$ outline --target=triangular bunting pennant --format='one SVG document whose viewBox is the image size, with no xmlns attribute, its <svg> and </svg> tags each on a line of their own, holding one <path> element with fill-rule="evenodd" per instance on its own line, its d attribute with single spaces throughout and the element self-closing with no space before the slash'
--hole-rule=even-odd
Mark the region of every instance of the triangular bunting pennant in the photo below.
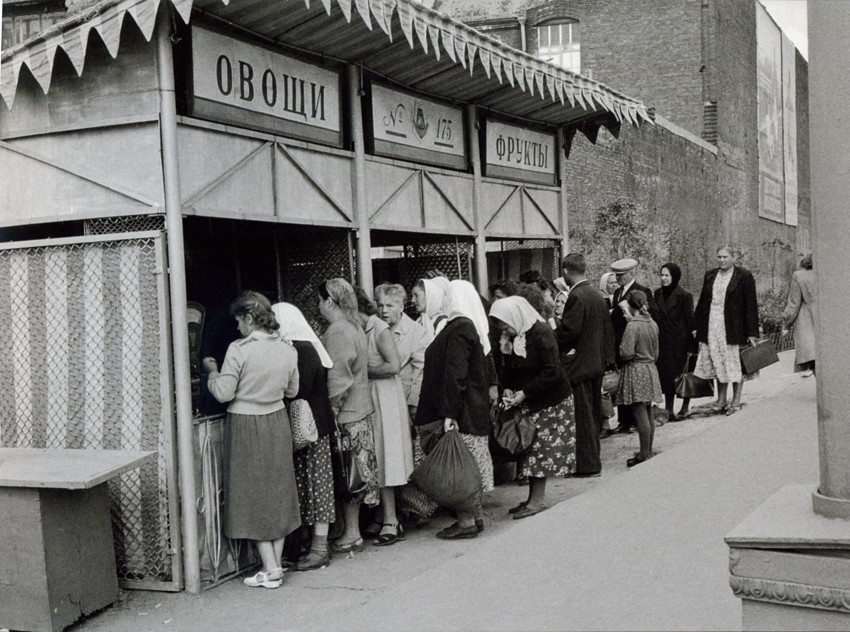
<svg viewBox="0 0 850 632">
<path fill-rule="evenodd" d="M 351 22 L 352 13 L 351 6 L 351 0 L 337 0 L 337 3 L 341 10 L 345 18 L 347 23 Z"/>
<path fill-rule="evenodd" d="M 457 60 L 455 50 L 454 35 L 446 30 L 442 28 L 441 33 L 441 40 L 443 48 L 447 53 L 452 61 L 452 62 L 457 63 Z"/>
<path fill-rule="evenodd" d="M 370 14 L 369 4 L 370 4 L 369 0 L 354 0 L 355 6 L 363 21 L 366 26 L 369 30 L 373 30 Z"/>
<path fill-rule="evenodd" d="M 503 59 L 502 62 L 503 68 L 504 66 L 505 75 L 511 87 L 515 87 L 514 70 L 514 63 L 506 59 Z"/>
<path fill-rule="evenodd" d="M 585 100 L 592 109 L 597 110 L 596 103 L 594 102 L 592 90 L 584 89 L 581 91 L 585 99 Z"/>
<path fill-rule="evenodd" d="M 463 68 L 467 68 L 466 59 L 466 41 L 456 36 L 454 40 L 455 46 L 455 50 L 457 55 L 457 59 L 461 64 Z"/>
<path fill-rule="evenodd" d="M 565 105 L 564 92 L 564 86 L 562 80 L 554 77 L 553 81 L 555 93 L 559 98 L 562 105 Z"/>
<path fill-rule="evenodd" d="M 467 47 L 467 51 L 469 63 L 469 71 L 471 76 L 473 73 L 473 69 L 475 56 L 477 51 L 478 51 L 478 47 L 468 42 Z"/>
<path fill-rule="evenodd" d="M 491 77 L 491 63 L 490 52 L 483 48 L 479 48 L 477 52 L 485 73 L 488 79 Z"/>
<path fill-rule="evenodd" d="M 150 41 L 155 27 L 157 11 L 160 0 L 153 0 L 153 1 L 137 3 L 130 7 L 129 12 L 146 41 Z"/>
<path fill-rule="evenodd" d="M 404 35 L 412 49 L 414 48 L 413 29 L 413 12 L 408 2 L 397 2 L 397 10 L 401 27 Z"/>
<path fill-rule="evenodd" d="M 30 53 L 29 59 L 27 65 L 36 80 L 42 89 L 43 93 L 47 94 L 50 86 L 53 64 L 56 48 L 56 42 L 48 50 L 47 42 L 40 42 L 34 46 Z"/>
<path fill-rule="evenodd" d="M 415 27 L 416 32 L 421 46 L 426 54 L 428 53 L 428 47 L 427 26 L 424 20 L 415 17 L 413 22 Z"/>
<path fill-rule="evenodd" d="M 383 0 L 370 0 L 370 5 L 372 14 L 382 31 L 389 36 L 390 41 L 392 41 L 392 35 L 390 27 L 390 22 L 392 17 L 393 5 L 388 3 Z"/>
<path fill-rule="evenodd" d="M 438 62 L 441 58 L 440 35 L 440 30 L 436 26 L 432 25 L 428 25 L 428 33 L 430 38 L 431 46 L 434 52 L 435 56 Z"/>
<path fill-rule="evenodd" d="M 587 110 L 588 108 L 584 101 L 582 94 L 580 89 L 573 88 L 571 92 L 575 99 L 575 103 L 583 109 Z"/>
<path fill-rule="evenodd" d="M 517 84 L 522 91 L 526 91 L 525 82 L 525 69 L 520 65 L 514 62 L 514 74 Z"/>
<path fill-rule="evenodd" d="M 189 24 L 191 16 L 191 12 L 193 3 L 193 0 L 170 0 L 185 24 Z"/>
<path fill-rule="evenodd" d="M 502 62 L 501 58 L 497 55 L 491 55 L 491 65 L 494 72 L 499 83 L 502 84 Z"/>
<path fill-rule="evenodd" d="M 94 26 L 104 43 L 111 57 L 115 58 L 118 53 L 120 43 L 121 27 L 125 13 L 112 14 L 101 20 L 101 16 L 96 17 L 100 23 Z"/>
<path fill-rule="evenodd" d="M 26 57 L 22 56 L 18 59 L 14 59 L 11 65 L 8 61 L 0 66 L 0 93 L 5 101 L 8 108 L 11 109 L 15 99 L 20 71 Z"/>
<path fill-rule="evenodd" d="M 555 80 L 553 76 L 546 74 L 545 77 L 546 85 L 551 99 L 554 101 L 557 99 L 554 86 L 554 82 Z"/>
<path fill-rule="evenodd" d="M 305 4 L 305 6 L 308 10 L 310 8 L 309 5 L 310 0 L 304 0 Z"/>
<path fill-rule="evenodd" d="M 544 76 L 542 72 L 538 70 L 534 70 L 534 81 L 541 99 L 545 99 L 544 90 Z"/>
<path fill-rule="evenodd" d="M 84 65 L 88 31 L 84 33 L 82 29 L 73 29 L 62 34 L 63 43 L 61 47 L 65 52 L 72 64 L 79 77 L 82 73 Z"/>
</svg>

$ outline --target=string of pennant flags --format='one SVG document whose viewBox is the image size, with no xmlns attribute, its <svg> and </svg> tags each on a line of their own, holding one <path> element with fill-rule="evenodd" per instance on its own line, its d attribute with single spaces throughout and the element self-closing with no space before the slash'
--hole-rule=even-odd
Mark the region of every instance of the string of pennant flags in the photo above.
<svg viewBox="0 0 850 632">
<path fill-rule="evenodd" d="M 377 26 L 393 42 L 392 17 L 397 14 L 402 33 L 412 50 L 418 47 L 438 60 L 444 55 L 472 73 L 479 65 L 488 78 L 551 101 L 573 108 L 608 111 L 619 121 L 637 125 L 644 121 L 652 122 L 643 104 L 590 79 L 575 74 L 512 48 L 449 17 L 411 0 L 312 0 L 314 4 L 320 2 L 329 16 L 334 2 L 349 24 L 356 13 L 369 31 Z M 35 38 L 4 52 L 0 60 L 0 95 L 10 109 L 14 102 L 21 70 L 25 64 L 46 95 L 49 90 L 56 53 L 60 47 L 70 60 L 78 75 L 82 75 L 90 33 L 95 30 L 113 59 L 118 53 L 122 26 L 125 16 L 129 14 L 147 41 L 151 39 L 155 26 L 157 12 L 161 2 L 170 2 L 185 23 L 189 23 L 194 0 L 106 0 L 42 33 Z M 309 9 L 311 0 L 286 0 L 278 5 L 303 1 Z M 232 0 L 219 0 L 228 6 Z"/>
</svg>

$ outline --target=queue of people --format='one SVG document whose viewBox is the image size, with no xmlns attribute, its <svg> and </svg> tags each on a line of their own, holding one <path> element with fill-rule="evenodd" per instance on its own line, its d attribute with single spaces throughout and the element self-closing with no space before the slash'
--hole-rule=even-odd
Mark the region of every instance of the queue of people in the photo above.
<svg viewBox="0 0 850 632">
<path fill-rule="evenodd" d="M 288 566 L 304 572 L 328 566 L 332 553 L 352 554 L 361 551 L 369 537 L 375 546 L 391 546 L 406 539 L 401 517 L 427 519 L 439 505 L 409 480 L 441 436 L 456 432 L 474 462 L 476 491 L 462 503 L 442 509 L 454 514 L 456 521 L 436 534 L 441 539 L 475 538 L 485 529 L 482 495 L 494 488 L 493 416 L 512 411 L 535 429 L 533 439 L 518 461 L 519 476 L 528 481 L 528 497 L 506 511 L 517 520 L 545 511 L 547 478 L 601 476 L 600 442 L 608 433 L 602 406 L 603 376 L 616 368 L 620 379 L 613 394 L 620 432 L 636 425 L 641 449 L 626 461 L 629 468 L 652 459 L 655 428 L 650 406 L 664 400 L 670 422 L 689 416 L 689 399 L 674 414 L 675 380 L 694 356 L 696 375 L 719 381 L 715 410 L 731 414 L 740 409 L 742 376 L 738 348 L 759 334 L 753 275 L 735 264 L 731 247 L 717 250 L 718 268 L 708 271 L 695 309 L 692 295 L 679 286 L 682 271 L 672 262 L 660 267 L 660 287 L 654 292 L 635 281 L 636 260 L 616 260 L 598 283 L 589 281 L 584 255 L 572 252 L 562 260 L 562 276 L 550 283 L 538 272 L 525 272 L 519 282 L 501 281 L 491 288 L 492 305 L 468 281 L 447 279 L 436 271 L 415 283 L 410 294 L 417 321 L 404 312 L 408 297 L 404 286 L 384 283 L 375 288 L 375 300 L 340 277 L 320 283 L 315 296 L 327 327 L 320 338 L 295 305 L 271 302 L 259 292 L 244 292 L 230 307 L 241 338 L 229 345 L 220 371 L 214 357 L 202 360 L 209 391 L 219 401 L 228 403 L 224 448 L 224 535 L 255 541 L 263 569 L 242 581 L 249 587 L 278 588 L 284 578 L 283 539 L 300 528 L 310 542 Z M 315 421 L 317 440 L 294 452 L 287 404 L 305 399 Z M 346 464 L 341 467 L 333 455 L 344 437 Z M 729 382 L 734 385 L 731 403 L 726 400 Z"/>
</svg>

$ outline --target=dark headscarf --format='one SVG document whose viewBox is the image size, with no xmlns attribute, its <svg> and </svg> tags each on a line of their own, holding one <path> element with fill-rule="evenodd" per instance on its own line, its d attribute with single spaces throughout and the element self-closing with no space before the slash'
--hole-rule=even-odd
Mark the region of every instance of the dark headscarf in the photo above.
<svg viewBox="0 0 850 632">
<path fill-rule="evenodd" d="M 665 300 L 669 297 L 672 292 L 677 288 L 682 275 L 680 267 L 674 263 L 665 263 L 660 269 L 667 268 L 672 278 L 671 284 L 667 286 L 662 286 L 662 294 Z"/>
</svg>

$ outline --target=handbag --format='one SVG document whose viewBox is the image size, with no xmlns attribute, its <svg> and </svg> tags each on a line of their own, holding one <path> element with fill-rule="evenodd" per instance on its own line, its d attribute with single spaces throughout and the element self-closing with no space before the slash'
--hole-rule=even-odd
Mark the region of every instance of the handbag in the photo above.
<svg viewBox="0 0 850 632">
<path fill-rule="evenodd" d="M 297 451 L 302 449 L 318 440 L 318 431 L 312 411 L 308 402 L 304 399 L 296 399 L 291 402 L 289 413 L 293 446 L 293 450 Z"/>
<path fill-rule="evenodd" d="M 536 426 L 530 418 L 526 407 L 514 407 L 506 409 L 500 404 L 495 410 L 492 421 L 491 430 L 495 443 L 503 450 L 514 457 L 524 454 L 531 446 L 536 434 Z"/>
<path fill-rule="evenodd" d="M 701 378 L 697 376 L 692 372 L 688 372 L 690 358 L 695 354 L 688 353 L 682 374 L 675 379 L 675 392 L 681 399 L 689 399 L 709 397 L 714 395 L 713 381 Z"/>
<path fill-rule="evenodd" d="M 743 373 L 747 375 L 751 375 L 766 367 L 779 362 L 778 356 L 771 340 L 767 339 L 758 340 L 755 346 L 750 345 L 744 346 L 740 349 L 740 359 Z"/>
<path fill-rule="evenodd" d="M 613 394 L 617 392 L 619 386 L 620 376 L 619 372 L 615 369 L 613 369 L 605 372 L 602 379 L 602 391 L 605 393 Z"/>
<path fill-rule="evenodd" d="M 360 469 L 359 463 L 354 452 L 350 436 L 345 428 L 337 426 L 331 445 L 337 494 L 344 499 L 352 499 L 367 490 L 367 481 Z"/>
</svg>

